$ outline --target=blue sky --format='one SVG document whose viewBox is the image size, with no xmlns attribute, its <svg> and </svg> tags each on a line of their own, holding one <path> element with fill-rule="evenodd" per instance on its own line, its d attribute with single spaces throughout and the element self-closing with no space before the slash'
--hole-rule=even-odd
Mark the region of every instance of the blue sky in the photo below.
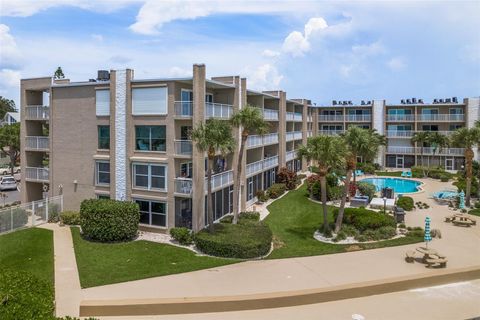
<svg viewBox="0 0 480 320">
<path fill-rule="evenodd" d="M 95 76 L 97 69 L 109 69 L 134 68 L 136 78 L 191 76 L 192 63 L 206 63 L 208 76 L 239 75 L 246 77 L 249 88 L 260 90 L 281 89 L 287 91 L 288 98 L 307 98 L 320 105 L 335 100 L 386 99 L 394 103 L 403 98 L 467 97 L 480 96 L 480 1 L 367 1 L 200 1 L 108 0 L 103 1 L 65 0 L 0 0 L 0 95 L 19 101 L 19 79 L 50 75 L 61 65 L 67 77 L 74 81 L 86 80 Z"/>
</svg>

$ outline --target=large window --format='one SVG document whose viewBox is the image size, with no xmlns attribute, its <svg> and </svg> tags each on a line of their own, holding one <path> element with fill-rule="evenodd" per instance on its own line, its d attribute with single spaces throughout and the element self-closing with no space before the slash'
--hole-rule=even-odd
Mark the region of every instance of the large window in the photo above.
<svg viewBox="0 0 480 320">
<path fill-rule="evenodd" d="M 99 185 L 109 185 L 110 183 L 110 163 L 107 161 L 96 161 L 96 184 Z"/>
<path fill-rule="evenodd" d="M 141 200 L 139 199 L 134 201 L 139 205 L 140 213 L 140 223 L 154 226 L 167 227 L 167 204 L 164 202 L 145 200 Z"/>
<path fill-rule="evenodd" d="M 168 96 L 167 87 L 159 87 L 155 88 L 132 88 L 132 113 L 135 115 L 163 115 L 167 114 Z"/>
<path fill-rule="evenodd" d="M 96 115 L 99 116 L 109 116 L 110 112 L 110 91 L 108 90 L 103 89 L 101 90 L 96 90 Z"/>
<path fill-rule="evenodd" d="M 135 126 L 136 142 L 136 150 L 147 151 L 166 151 L 166 126 Z"/>
<path fill-rule="evenodd" d="M 107 126 L 101 125 L 103 126 L 98 126 L 98 149 L 109 149 L 110 147 L 110 133 L 109 126 Z"/>
<path fill-rule="evenodd" d="M 133 163 L 133 187 L 151 190 L 151 189 L 162 190 L 166 190 L 167 188 L 166 180 L 167 174 L 167 165 L 147 164 Z"/>
</svg>

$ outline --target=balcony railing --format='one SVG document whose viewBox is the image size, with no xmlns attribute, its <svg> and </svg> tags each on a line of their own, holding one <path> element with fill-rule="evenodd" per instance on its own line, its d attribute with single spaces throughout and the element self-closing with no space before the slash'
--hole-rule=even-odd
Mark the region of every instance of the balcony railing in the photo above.
<svg viewBox="0 0 480 320">
<path fill-rule="evenodd" d="M 278 121 L 279 114 L 277 110 L 268 109 L 264 108 L 266 109 L 263 109 L 263 115 L 265 120 L 271 120 Z"/>
<path fill-rule="evenodd" d="M 418 132 L 434 132 L 444 135 L 448 135 L 446 136 L 452 135 L 455 131 L 453 130 L 449 130 L 451 131 L 415 131 Z"/>
<path fill-rule="evenodd" d="M 175 189 L 175 193 L 187 195 L 191 195 L 192 194 L 193 184 L 192 179 L 186 178 L 176 178 L 175 180 L 174 178 Z"/>
<path fill-rule="evenodd" d="M 174 107 L 175 109 L 175 115 L 176 117 L 187 118 L 191 118 L 193 115 L 193 102 L 191 101 L 175 101 Z"/>
<path fill-rule="evenodd" d="M 387 153 L 408 154 L 416 154 L 420 155 L 422 152 L 422 147 L 402 147 L 388 146 L 387 149 Z M 463 148 L 441 148 L 443 149 L 435 148 L 435 155 L 451 155 L 462 156 L 466 150 Z M 423 155 L 433 155 L 434 148 L 430 147 L 423 147 Z"/>
<path fill-rule="evenodd" d="M 263 144 L 266 145 L 278 143 L 278 133 L 271 133 L 263 136 Z"/>
<path fill-rule="evenodd" d="M 302 139 L 302 132 L 300 131 L 296 131 L 292 132 L 287 132 L 286 135 L 286 141 L 297 140 Z"/>
<path fill-rule="evenodd" d="M 263 139 L 261 135 L 249 135 L 247 139 L 247 148 L 253 148 L 258 147 L 263 145 Z"/>
<path fill-rule="evenodd" d="M 307 137 L 312 137 L 313 135 L 313 131 L 309 130 L 308 132 L 307 130 Z"/>
<path fill-rule="evenodd" d="M 229 171 L 222 172 L 214 175 L 212 175 L 212 190 L 215 190 L 220 189 L 233 183 L 233 170 L 229 170 Z M 207 192 L 208 188 L 208 180 L 206 176 L 205 178 L 205 192 Z"/>
<path fill-rule="evenodd" d="M 206 109 L 205 112 L 206 118 L 214 118 L 229 119 L 233 113 L 233 109 L 232 105 L 216 103 L 206 102 L 205 105 Z"/>
<path fill-rule="evenodd" d="M 26 180 L 44 182 L 49 182 L 49 169 L 47 168 L 30 167 L 26 167 L 25 174 L 25 178 Z"/>
<path fill-rule="evenodd" d="M 418 121 L 434 121 L 461 122 L 465 121 L 465 115 L 463 114 L 419 114 L 418 117 Z"/>
<path fill-rule="evenodd" d="M 399 121 L 401 122 L 406 121 L 415 121 L 415 115 L 411 114 L 400 115 L 398 114 L 387 114 L 386 119 L 386 121 L 394 122 Z"/>
<path fill-rule="evenodd" d="M 174 141 L 175 149 L 175 154 L 178 155 L 192 155 L 192 141 L 190 140 L 176 140 Z"/>
<path fill-rule="evenodd" d="M 345 130 L 320 130 L 319 133 L 319 135 L 327 135 L 331 136 L 338 135 L 342 134 L 344 131 Z"/>
<path fill-rule="evenodd" d="M 25 144 L 25 148 L 27 149 L 44 151 L 49 149 L 49 137 L 47 136 L 27 136 L 26 139 Z"/>
<path fill-rule="evenodd" d="M 318 121 L 321 122 L 343 122 L 344 118 L 344 116 L 342 115 L 319 115 L 318 117 Z"/>
<path fill-rule="evenodd" d="M 274 156 L 267 158 L 263 160 L 263 169 L 265 170 L 274 167 L 278 165 L 278 156 Z"/>
<path fill-rule="evenodd" d="M 250 176 L 254 175 L 263 171 L 263 161 L 265 160 L 260 160 L 246 165 L 246 173 L 247 177 Z"/>
<path fill-rule="evenodd" d="M 289 121 L 303 121 L 303 118 L 302 113 L 294 112 L 286 112 L 286 120 Z"/>
<path fill-rule="evenodd" d="M 48 120 L 49 118 L 49 114 L 50 108 L 47 106 L 36 105 L 38 106 L 26 106 L 25 110 L 26 112 L 25 119 L 30 120 Z"/>
<path fill-rule="evenodd" d="M 407 130 L 387 130 L 387 137 L 392 138 L 410 138 L 414 136 L 415 131 Z"/>
<path fill-rule="evenodd" d="M 345 121 L 352 122 L 371 122 L 371 114 L 365 114 L 363 115 L 346 115 L 345 117 Z"/>
<path fill-rule="evenodd" d="M 286 154 L 286 161 L 289 161 L 295 159 L 297 156 L 297 151 L 295 150 L 291 150 L 293 151 L 287 151 Z"/>
<path fill-rule="evenodd" d="M 311 115 L 307 115 L 307 122 L 313 122 L 313 116 Z"/>
</svg>

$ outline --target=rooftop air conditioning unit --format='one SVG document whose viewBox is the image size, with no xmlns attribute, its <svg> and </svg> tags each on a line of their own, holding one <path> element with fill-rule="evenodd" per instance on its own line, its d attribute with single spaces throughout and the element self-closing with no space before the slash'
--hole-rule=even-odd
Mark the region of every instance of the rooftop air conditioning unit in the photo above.
<svg viewBox="0 0 480 320">
<path fill-rule="evenodd" d="M 337 101 L 336 100 L 332 100 L 332 105 L 337 105 Z"/>
<path fill-rule="evenodd" d="M 419 99 L 418 102 L 419 104 L 423 104 L 423 102 L 424 104 L 423 99 Z"/>
<path fill-rule="evenodd" d="M 411 104 L 411 100 L 409 99 L 407 99 L 406 102 L 407 104 Z"/>
<path fill-rule="evenodd" d="M 416 98 L 412 98 L 412 103 L 415 104 L 417 103 L 417 99 Z"/>
<path fill-rule="evenodd" d="M 106 81 L 110 80 L 110 75 L 109 71 L 105 70 L 98 70 L 97 75 L 97 80 L 102 81 Z"/>
<path fill-rule="evenodd" d="M 361 105 L 365 105 L 365 101 L 363 100 L 361 100 Z"/>
<path fill-rule="evenodd" d="M 457 97 L 453 97 L 452 100 L 453 103 L 458 103 L 458 101 Z"/>
</svg>

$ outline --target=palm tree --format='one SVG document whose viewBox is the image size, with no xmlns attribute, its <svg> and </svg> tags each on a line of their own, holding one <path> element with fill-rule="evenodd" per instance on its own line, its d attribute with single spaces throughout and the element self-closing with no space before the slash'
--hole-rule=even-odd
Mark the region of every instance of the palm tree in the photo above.
<svg viewBox="0 0 480 320">
<path fill-rule="evenodd" d="M 318 175 L 320 176 L 321 190 L 321 197 L 323 208 L 323 217 L 324 233 L 329 232 L 328 219 L 326 181 L 326 176 L 330 169 L 334 167 L 343 167 L 345 162 L 345 157 L 347 152 L 341 137 L 335 136 L 318 136 L 309 138 L 306 145 L 302 145 L 298 150 L 298 158 L 304 158 L 308 161 L 313 160 L 318 164 Z"/>
<path fill-rule="evenodd" d="M 194 141 L 199 152 L 207 152 L 208 161 L 207 162 L 207 214 L 209 229 L 210 232 L 214 232 L 214 228 L 213 224 L 214 220 L 213 210 L 211 181 L 212 175 L 212 169 L 215 155 L 218 151 L 224 155 L 233 151 L 235 143 L 232 133 L 231 125 L 225 121 L 217 119 L 208 119 L 205 124 L 201 122 L 191 131 L 191 139 Z"/>
<path fill-rule="evenodd" d="M 445 135 L 443 135 L 438 132 L 432 131 L 431 133 L 430 131 L 429 142 L 430 143 L 432 150 L 432 154 L 433 154 L 432 158 L 436 157 L 435 156 L 436 151 L 438 150 L 439 154 L 441 152 L 443 148 L 447 147 L 450 143 L 450 139 Z"/>
<path fill-rule="evenodd" d="M 369 130 L 354 126 L 352 126 L 341 136 L 347 149 L 346 160 L 346 178 L 344 182 L 344 188 L 341 202 L 335 226 L 335 233 L 341 230 L 346 200 L 349 190 L 352 175 L 356 168 L 357 162 L 357 157 L 360 156 L 368 161 L 372 161 L 374 157 L 378 154 L 379 147 L 386 144 L 386 140 L 385 136 L 379 134 L 374 130 Z"/>
<path fill-rule="evenodd" d="M 247 104 L 244 108 L 240 109 L 239 111 L 232 115 L 230 121 L 233 126 L 241 130 L 241 140 L 239 154 L 238 153 L 237 169 L 234 173 L 234 180 L 233 211 L 233 215 L 234 215 L 232 223 L 236 224 L 238 220 L 238 215 L 239 211 L 238 208 L 240 189 L 240 183 L 242 171 L 242 164 L 245 146 L 250 133 L 255 132 L 260 135 L 267 133 L 270 125 L 263 119 L 263 115 L 260 109 Z"/>
<path fill-rule="evenodd" d="M 426 175 L 423 161 L 424 153 L 424 144 L 429 142 L 430 140 L 430 132 L 424 131 L 420 131 L 422 132 L 416 132 L 411 139 L 412 143 L 420 144 L 421 156 L 421 164 L 423 169 L 423 173 L 424 177 Z"/>
<path fill-rule="evenodd" d="M 466 172 L 466 191 L 465 189 L 466 197 L 465 202 L 467 206 L 470 206 L 471 180 L 472 182 L 472 169 L 474 153 L 473 148 L 475 146 L 480 142 L 480 129 L 476 127 L 471 128 L 460 128 L 455 131 L 451 137 L 453 145 L 460 147 L 465 148 L 465 152 L 464 154 L 465 158 Z"/>
</svg>

